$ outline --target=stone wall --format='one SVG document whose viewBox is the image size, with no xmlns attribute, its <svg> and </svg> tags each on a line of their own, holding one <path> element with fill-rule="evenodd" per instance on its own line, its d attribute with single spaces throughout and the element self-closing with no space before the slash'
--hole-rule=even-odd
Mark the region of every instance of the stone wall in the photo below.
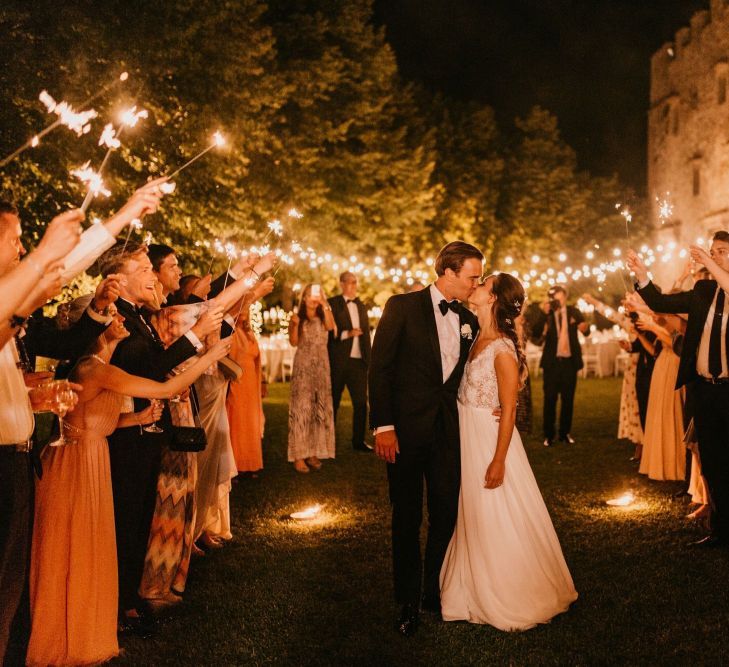
<svg viewBox="0 0 729 667">
<path fill-rule="evenodd" d="M 648 194 L 651 204 L 651 218 L 656 227 L 658 241 L 664 243 L 674 240 L 683 243 L 695 242 L 698 237 L 708 237 L 718 229 L 729 229 L 729 0 L 711 0 L 710 9 L 696 12 L 689 25 L 676 31 L 674 42 L 664 44 L 651 58 L 650 108 L 648 114 Z M 668 192 L 674 207 L 673 217 L 664 226 L 660 223 L 656 198 L 663 199 Z"/>
</svg>

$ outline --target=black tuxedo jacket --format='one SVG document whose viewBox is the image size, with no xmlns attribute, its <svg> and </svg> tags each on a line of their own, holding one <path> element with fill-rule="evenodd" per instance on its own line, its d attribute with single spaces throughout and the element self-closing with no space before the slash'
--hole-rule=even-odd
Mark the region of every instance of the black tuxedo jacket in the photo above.
<svg viewBox="0 0 729 667">
<path fill-rule="evenodd" d="M 34 367 L 36 356 L 42 356 L 60 360 L 74 360 L 80 357 L 90 348 L 92 344 L 105 330 L 107 325 L 93 320 L 85 311 L 79 319 L 67 329 L 60 329 L 53 318 L 45 317 L 41 311 L 36 311 L 28 320 L 25 334 L 21 339 L 20 345 L 24 348 L 32 369 Z"/>
<path fill-rule="evenodd" d="M 558 340 L 556 314 L 552 313 L 546 314 L 540 311 L 539 317 L 535 322 L 533 330 L 542 336 L 537 342 L 544 344 L 540 365 L 544 369 L 554 367 L 557 362 L 557 350 Z M 567 306 L 568 330 L 572 364 L 575 371 L 582 369 L 584 365 L 578 335 L 578 325 L 585 321 L 582 314 L 575 306 Z M 542 335 L 545 323 L 548 325 L 546 335 Z"/>
<path fill-rule="evenodd" d="M 130 331 L 130 336 L 119 342 L 111 360 L 112 364 L 131 374 L 161 382 L 165 380 L 168 373 L 179 364 L 196 353 L 195 347 L 186 337 L 182 336 L 166 349 L 154 330 L 150 331 L 135 307 L 125 300 L 119 299 L 117 303 L 118 312 L 125 318 L 124 326 Z M 116 438 L 126 433 L 130 433 L 137 440 L 140 436 L 138 427 L 117 429 L 111 437 Z M 143 409 L 149 405 L 149 400 L 134 398 L 135 412 Z M 169 426 L 170 422 L 169 412 L 166 406 L 161 420 L 163 428 Z M 169 439 L 169 428 L 165 428 L 165 434 L 152 435 L 160 440 L 165 445 Z M 144 432 L 143 437 L 147 437 L 151 434 Z"/>
<path fill-rule="evenodd" d="M 441 419 L 448 441 L 445 446 L 458 447 L 457 393 L 471 346 L 478 330 L 477 318 L 463 306 L 458 314 L 462 325 L 470 325 L 470 338 L 462 334 L 459 362 L 449 378 L 443 383 L 440 347 L 430 288 L 416 292 L 393 296 L 388 300 L 375 334 L 369 373 L 370 415 L 372 427 L 394 425 L 399 443 L 401 457 L 409 457 L 416 448 L 440 443 L 433 443 L 437 419 Z"/>
<path fill-rule="evenodd" d="M 331 367 L 343 368 L 351 354 L 354 338 L 349 337 L 343 340 L 340 337 L 343 332 L 353 329 L 351 317 L 344 296 L 338 295 L 328 300 L 336 326 L 336 330 L 329 333 L 328 348 Z M 359 338 L 362 358 L 365 363 L 369 364 L 371 352 L 370 332 L 367 309 L 358 297 L 355 299 L 360 321 L 360 328 L 363 333 Z"/>
<path fill-rule="evenodd" d="M 699 280 L 692 290 L 671 294 L 661 294 L 651 281 L 644 288 L 636 290 L 652 310 L 659 313 L 688 314 L 688 321 L 680 357 L 680 362 L 676 385 L 677 389 L 697 379 L 698 375 L 696 369 L 697 355 L 706 319 L 717 288 L 717 283 L 713 280 Z M 729 329 L 727 330 L 727 342 L 729 344 Z"/>
</svg>

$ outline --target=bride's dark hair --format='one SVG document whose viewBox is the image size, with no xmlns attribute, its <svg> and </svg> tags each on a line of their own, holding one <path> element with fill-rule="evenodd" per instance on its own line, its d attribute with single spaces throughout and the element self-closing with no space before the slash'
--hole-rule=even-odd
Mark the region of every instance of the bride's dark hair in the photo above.
<svg viewBox="0 0 729 667">
<path fill-rule="evenodd" d="M 520 316 L 525 300 L 525 291 L 519 280 L 507 273 L 493 274 L 492 293 L 496 299 L 493 305 L 493 311 L 494 323 L 497 330 L 513 342 L 518 359 L 520 382 L 521 386 L 526 381 L 527 371 L 527 363 L 516 328 L 516 319 Z"/>
</svg>

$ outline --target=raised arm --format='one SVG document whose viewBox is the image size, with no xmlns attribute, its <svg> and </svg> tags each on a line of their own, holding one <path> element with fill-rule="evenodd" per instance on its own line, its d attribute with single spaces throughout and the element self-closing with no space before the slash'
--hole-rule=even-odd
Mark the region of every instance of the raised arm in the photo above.
<svg viewBox="0 0 729 667">
<path fill-rule="evenodd" d="M 729 292 L 729 273 L 719 266 L 707 252 L 702 248 L 698 246 L 690 246 L 690 251 L 692 259 L 696 262 L 705 266 L 722 289 Z"/>
<path fill-rule="evenodd" d="M 632 249 L 628 252 L 627 263 L 628 267 L 636 276 L 638 283 L 638 293 L 649 307 L 656 313 L 689 313 L 692 296 L 692 291 L 669 294 L 662 294 L 649 279 L 646 265 L 636 252 Z"/>
<path fill-rule="evenodd" d="M 218 342 L 207 352 L 196 360 L 188 369 L 163 382 L 159 382 L 130 374 L 115 366 L 108 364 L 96 366 L 84 382 L 90 381 L 100 388 L 109 390 L 122 394 L 139 398 L 156 399 L 169 398 L 180 393 L 189 386 L 211 365 L 226 355 L 230 349 L 230 341 L 226 339 Z"/>
</svg>

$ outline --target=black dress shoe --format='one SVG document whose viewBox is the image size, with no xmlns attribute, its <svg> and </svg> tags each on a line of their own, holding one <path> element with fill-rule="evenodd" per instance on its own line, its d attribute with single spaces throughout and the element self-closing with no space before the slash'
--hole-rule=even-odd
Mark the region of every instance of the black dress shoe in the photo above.
<svg viewBox="0 0 729 667">
<path fill-rule="evenodd" d="M 695 548 L 704 549 L 721 548 L 729 546 L 729 543 L 716 535 L 710 535 L 697 541 L 691 542 L 688 546 Z"/>
<path fill-rule="evenodd" d="M 571 434 L 567 434 L 564 436 L 560 437 L 560 441 L 564 443 L 572 445 L 575 444 L 575 441 Z"/>
<path fill-rule="evenodd" d="M 421 609 L 426 612 L 441 615 L 441 604 L 439 596 L 424 596 L 422 600 Z"/>
<path fill-rule="evenodd" d="M 417 629 L 419 622 L 419 618 L 418 609 L 416 604 L 405 604 L 402 608 L 396 627 L 397 632 L 403 636 L 408 637 L 413 636 Z"/>
<path fill-rule="evenodd" d="M 368 443 L 362 442 L 363 443 L 354 444 L 352 448 L 356 451 L 368 452 L 373 451 L 374 447 Z"/>
<path fill-rule="evenodd" d="M 550 447 L 554 445 L 554 440 L 550 438 L 545 438 L 543 442 L 543 446 L 546 447 Z"/>
</svg>

